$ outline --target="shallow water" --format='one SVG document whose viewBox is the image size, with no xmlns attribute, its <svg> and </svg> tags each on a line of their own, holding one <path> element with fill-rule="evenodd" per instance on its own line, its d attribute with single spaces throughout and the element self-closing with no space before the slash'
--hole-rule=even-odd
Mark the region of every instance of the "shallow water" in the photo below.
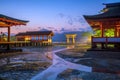
<svg viewBox="0 0 120 80">
<path fill-rule="evenodd" d="M 6 60 L 9 60 L 9 64 L 12 63 L 23 63 L 27 61 L 47 61 L 49 60 L 45 57 L 45 53 L 49 52 L 53 52 L 51 51 L 56 50 L 66 47 L 67 46 L 50 46 L 46 47 L 22 47 L 23 52 L 26 52 L 30 54 L 26 54 L 22 55 L 24 54 L 15 56 L 12 57 L 6 58 L 0 60 L 1 64 L 0 65 L 1 66 L 5 64 L 6 64 Z"/>
<path fill-rule="evenodd" d="M 56 52 L 63 50 L 66 50 L 66 47 L 68 48 L 67 49 L 73 48 L 74 46 L 54 46 L 52 47 L 42 47 L 44 48 L 36 47 L 25 47 L 23 48 L 24 52 L 30 52 L 30 54 L 24 54 L 16 56 L 10 58 L 10 64 L 16 63 L 16 65 L 11 65 L 14 66 L 19 66 L 16 68 L 20 68 L 18 67 L 22 65 L 19 63 L 30 63 L 28 62 L 33 63 L 31 62 L 35 63 L 39 63 L 38 66 L 42 65 L 43 66 L 42 69 L 34 70 L 24 70 L 20 71 L 22 70 L 14 71 L 14 69 L 11 73 L 11 71 L 8 71 L 4 73 L 0 73 L 0 77 L 5 78 L 7 80 L 30 80 L 30 79 L 32 80 L 120 80 L 120 78 L 118 79 L 116 77 L 116 76 L 97 73 L 86 73 L 86 72 L 91 72 L 91 68 L 83 65 L 78 65 L 70 62 L 75 62 L 79 60 L 82 60 L 80 59 L 70 59 L 73 61 L 69 62 L 67 61 L 54 54 Z M 79 70 L 79 74 L 76 75 L 71 72 L 70 73 L 69 71 L 70 75 L 66 77 L 61 76 L 61 74 L 65 71 L 69 69 L 75 69 Z M 40 63 L 42 62 L 50 62 L 50 63 L 53 62 L 51 66 L 51 63 L 48 67 L 48 68 L 42 64 Z M 50 56 L 52 57 L 52 60 L 50 60 L 46 57 L 46 53 L 50 53 Z M 83 71 L 87 71 L 85 72 L 81 72 Z M 4 59 L 3 62 L 5 63 Z M 33 65 L 28 66 L 30 67 Z M 53 55 L 51 55 L 52 54 L 53 52 Z M 88 59 L 90 58 L 85 58 Z M 45 63 L 48 64 L 49 64 L 49 63 Z M 77 72 L 76 70 L 75 72 Z"/>
<path fill-rule="evenodd" d="M 13 56 L 8 58 L 1 59 L 0 61 L 1 65 L 0 63 L 1 67 L 3 64 L 6 68 L 5 67 L 5 72 L 4 72 L 0 70 L 0 78 L 5 78 L 7 80 L 30 80 L 31 77 L 37 73 L 37 72 L 46 69 L 49 65 L 50 67 L 50 65 L 52 61 L 47 58 L 45 54 L 45 53 L 54 51 L 55 50 L 61 49 L 67 47 L 65 46 L 51 46 L 47 47 L 26 47 L 22 48 L 24 52 L 28 52 L 25 54 L 24 54 Z M 9 60 L 9 62 L 7 65 L 6 60 L 7 59 Z M 32 73 L 29 73 L 29 71 L 32 71 Z M 20 77 L 20 76 L 24 76 L 25 77 Z M 34 69 L 35 66 L 35 71 Z M 7 67 L 7 72 L 6 70 Z M 22 67 L 22 71 L 21 69 Z M 29 68 L 26 68 L 27 67 Z M 12 68 L 14 69 L 11 69 Z M 27 76 L 29 77 L 26 77 Z"/>
<path fill-rule="evenodd" d="M 38 74 L 31 79 L 32 80 L 56 80 L 57 76 L 58 75 L 62 72 L 67 69 L 76 69 L 82 71 L 91 72 L 92 70 L 92 68 L 90 67 L 79 64 L 77 64 L 66 61 L 63 59 L 57 56 L 55 53 L 63 50 L 66 50 L 68 48 L 66 48 L 62 49 L 56 50 L 51 53 L 51 55 L 53 55 L 52 59 L 53 57 L 53 62 L 51 66 L 47 69 L 41 73 Z"/>
</svg>

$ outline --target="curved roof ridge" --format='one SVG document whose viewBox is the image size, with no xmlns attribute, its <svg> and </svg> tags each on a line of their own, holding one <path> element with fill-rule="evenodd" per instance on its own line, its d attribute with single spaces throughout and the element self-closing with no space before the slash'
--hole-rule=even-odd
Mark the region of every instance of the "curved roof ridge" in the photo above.
<svg viewBox="0 0 120 80">
<path fill-rule="evenodd" d="M 115 7 L 105 8 L 108 10 L 100 14 L 92 15 L 82 15 L 87 19 L 97 19 L 110 18 L 120 18 L 120 6 L 119 6 Z M 120 5 L 120 3 L 118 4 Z"/>
<path fill-rule="evenodd" d="M 0 18 L 4 18 L 13 20 L 23 22 L 28 22 L 30 21 L 24 20 L 22 20 L 14 18 L 1 14 L 0 13 Z"/>
</svg>

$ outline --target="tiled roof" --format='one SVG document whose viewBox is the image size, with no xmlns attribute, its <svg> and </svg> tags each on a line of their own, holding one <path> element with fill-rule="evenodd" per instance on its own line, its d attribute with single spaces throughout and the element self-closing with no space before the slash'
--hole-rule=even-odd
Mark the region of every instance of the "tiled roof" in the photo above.
<svg viewBox="0 0 120 80">
<path fill-rule="evenodd" d="M 15 36 L 19 36 L 32 35 L 48 35 L 52 33 L 53 36 L 53 32 L 51 31 L 29 31 L 31 32 L 19 33 Z"/>
<path fill-rule="evenodd" d="M 4 18 L 4 19 L 16 21 L 20 22 L 24 22 L 25 23 L 30 21 L 27 21 L 14 18 L 1 14 L 0 13 L 0 18 Z"/>
<path fill-rule="evenodd" d="M 113 7 L 117 7 L 120 6 L 120 2 L 116 2 L 118 3 L 113 3 L 103 4 L 106 5 L 107 8 Z"/>
<path fill-rule="evenodd" d="M 111 18 L 120 18 L 120 3 L 113 3 L 109 4 L 104 4 L 106 5 L 106 9 L 105 7 L 106 11 L 100 14 L 96 15 L 84 15 L 84 18 L 87 19 L 98 19 Z"/>
</svg>

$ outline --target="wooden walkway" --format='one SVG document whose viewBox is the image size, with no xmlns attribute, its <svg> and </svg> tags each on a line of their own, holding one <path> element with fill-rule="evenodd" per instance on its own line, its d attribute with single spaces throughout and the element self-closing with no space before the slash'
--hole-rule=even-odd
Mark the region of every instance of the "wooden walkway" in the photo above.
<svg viewBox="0 0 120 80">
<path fill-rule="evenodd" d="M 52 45 L 44 41 L 42 42 L 37 42 L 25 41 L 12 41 L 10 42 L 0 42 L 0 47 L 5 47 L 6 45 L 10 45 L 12 47 L 18 47 L 31 46 L 45 46 Z"/>
</svg>

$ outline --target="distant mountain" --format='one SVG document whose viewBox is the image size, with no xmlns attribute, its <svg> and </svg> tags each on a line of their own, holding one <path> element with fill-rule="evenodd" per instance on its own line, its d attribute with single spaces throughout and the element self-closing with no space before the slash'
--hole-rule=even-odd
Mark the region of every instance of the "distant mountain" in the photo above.
<svg viewBox="0 0 120 80">
<path fill-rule="evenodd" d="M 85 32 L 81 31 L 73 31 L 71 32 L 67 32 L 59 33 L 55 33 L 52 39 L 53 39 L 53 42 L 66 42 L 66 36 L 64 35 L 69 34 L 77 34 L 76 38 L 76 42 L 82 43 L 87 41 L 87 37 L 83 37 L 82 34 Z"/>
</svg>

